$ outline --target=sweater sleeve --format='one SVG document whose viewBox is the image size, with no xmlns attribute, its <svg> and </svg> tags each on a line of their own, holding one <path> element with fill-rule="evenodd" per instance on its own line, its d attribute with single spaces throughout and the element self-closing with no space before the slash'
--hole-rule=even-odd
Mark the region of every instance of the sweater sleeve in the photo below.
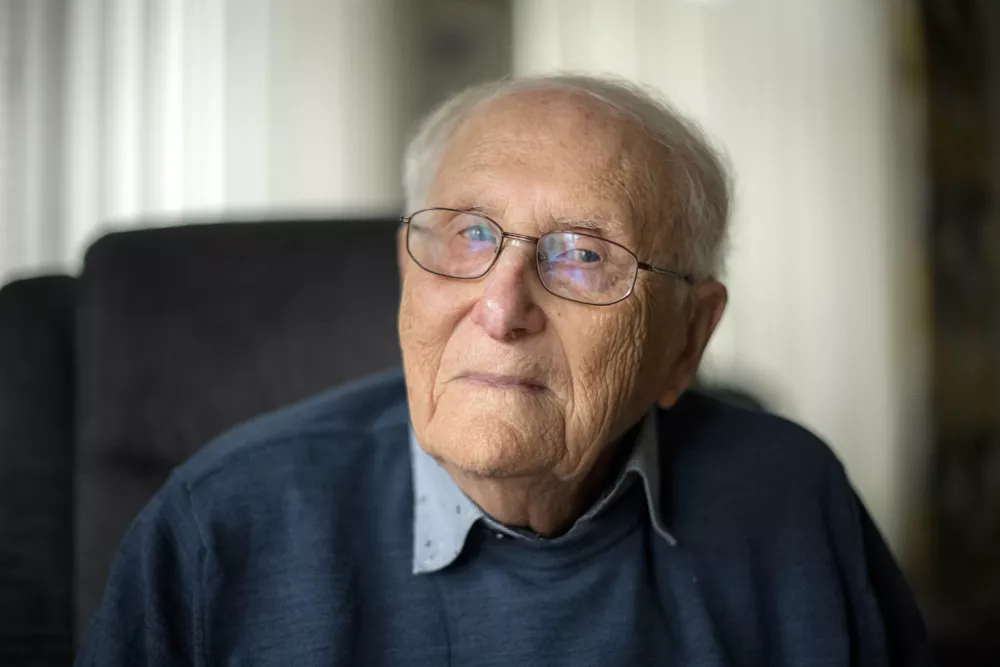
<svg viewBox="0 0 1000 667">
<path fill-rule="evenodd" d="M 863 544 L 871 588 L 880 612 L 888 662 L 893 667 L 932 667 L 934 663 L 924 623 L 913 596 L 904 577 L 881 535 L 860 499 L 855 496 Z"/>
<path fill-rule="evenodd" d="M 203 577 L 207 554 L 187 488 L 175 476 L 162 488 L 131 525 L 114 560 L 102 600 L 91 621 L 75 663 L 78 667 L 142 665 L 153 667 L 172 665 L 202 666 L 207 662 L 203 650 Z"/>
<path fill-rule="evenodd" d="M 838 556 L 855 646 L 853 664 L 860 666 L 884 667 L 933 667 L 934 662 L 923 621 L 913 596 L 900 569 L 861 500 L 851 486 L 843 467 L 838 463 L 832 467 L 829 481 L 827 501 L 832 534 Z"/>
</svg>

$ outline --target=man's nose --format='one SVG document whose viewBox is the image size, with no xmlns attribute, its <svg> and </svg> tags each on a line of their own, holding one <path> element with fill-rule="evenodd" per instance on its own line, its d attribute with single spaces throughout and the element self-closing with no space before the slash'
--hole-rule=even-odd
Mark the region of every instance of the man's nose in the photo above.
<svg viewBox="0 0 1000 667">
<path fill-rule="evenodd" d="M 511 341 L 543 331 L 545 321 L 544 314 L 535 302 L 532 295 L 535 276 L 535 254 L 537 250 L 532 242 L 519 239 L 506 238 L 507 247 L 503 248 L 495 264 L 485 278 L 484 290 L 472 313 L 473 322 L 480 327 L 492 338 L 499 341 Z"/>
</svg>

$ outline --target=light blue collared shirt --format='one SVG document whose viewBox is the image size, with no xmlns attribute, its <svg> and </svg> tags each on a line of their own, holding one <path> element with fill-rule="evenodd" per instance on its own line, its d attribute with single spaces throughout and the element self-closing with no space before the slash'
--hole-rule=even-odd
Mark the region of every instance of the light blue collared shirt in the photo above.
<svg viewBox="0 0 1000 667">
<path fill-rule="evenodd" d="M 503 525 L 489 516 L 465 494 L 438 463 L 422 449 L 411 430 L 410 441 L 414 496 L 414 538 L 412 567 L 414 574 L 432 573 L 449 566 L 460 554 L 470 530 L 475 523 L 481 520 L 498 533 L 517 539 L 537 539 Z M 658 500 L 660 496 L 659 447 L 656 412 L 654 407 L 645 417 L 630 457 L 611 489 L 595 505 L 576 521 L 567 534 L 571 534 L 610 505 L 626 490 L 634 475 L 639 477 L 643 485 L 651 523 L 656 532 L 672 546 L 677 542 L 664 526 Z"/>
</svg>

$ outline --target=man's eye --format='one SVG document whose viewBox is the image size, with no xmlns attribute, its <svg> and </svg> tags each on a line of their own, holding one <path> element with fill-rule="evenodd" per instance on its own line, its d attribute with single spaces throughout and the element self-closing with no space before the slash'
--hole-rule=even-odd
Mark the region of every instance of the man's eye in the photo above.
<svg viewBox="0 0 1000 667">
<path fill-rule="evenodd" d="M 467 228 L 460 233 L 467 240 L 475 242 L 493 242 L 495 237 L 492 231 L 489 227 L 480 225 Z"/>
<path fill-rule="evenodd" d="M 550 260 L 552 263 L 559 264 L 574 265 L 595 264 L 601 262 L 601 256 L 596 251 L 585 249 L 570 249 L 557 255 Z"/>
</svg>

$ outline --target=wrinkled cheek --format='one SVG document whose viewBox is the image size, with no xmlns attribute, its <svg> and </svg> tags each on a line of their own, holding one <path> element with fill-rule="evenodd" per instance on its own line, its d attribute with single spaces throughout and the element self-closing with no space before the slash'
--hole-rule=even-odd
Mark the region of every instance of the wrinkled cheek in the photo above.
<svg viewBox="0 0 1000 667">
<path fill-rule="evenodd" d="M 578 414 L 588 422 L 604 422 L 607 418 L 607 412 L 611 406 L 611 402 L 614 395 L 614 375 L 610 357 L 614 351 L 603 347 L 598 353 L 581 360 L 579 374 L 581 380 L 578 384 L 579 389 L 576 393 L 578 401 L 576 407 Z M 591 429 L 595 425 L 590 424 Z"/>
<path fill-rule="evenodd" d="M 415 428 L 424 423 L 430 418 L 437 398 L 436 382 L 447 343 L 453 331 L 453 313 L 443 305 L 426 298 L 416 301 L 405 290 L 399 313 L 399 336 L 411 415 Z"/>
<path fill-rule="evenodd" d="M 576 368 L 578 405 L 576 409 L 583 411 L 585 419 L 594 427 L 609 427 L 616 421 L 624 403 L 629 401 L 641 371 L 642 348 L 644 341 L 641 323 L 635 314 L 631 313 L 617 322 L 611 323 L 604 322 L 579 339 L 587 343 L 570 353 L 571 361 Z"/>
<path fill-rule="evenodd" d="M 405 363 L 418 365 L 422 367 L 438 365 L 443 350 L 454 328 L 451 315 L 447 310 L 426 302 L 421 304 L 404 303 L 400 309 L 399 329 L 400 343 Z"/>
</svg>

